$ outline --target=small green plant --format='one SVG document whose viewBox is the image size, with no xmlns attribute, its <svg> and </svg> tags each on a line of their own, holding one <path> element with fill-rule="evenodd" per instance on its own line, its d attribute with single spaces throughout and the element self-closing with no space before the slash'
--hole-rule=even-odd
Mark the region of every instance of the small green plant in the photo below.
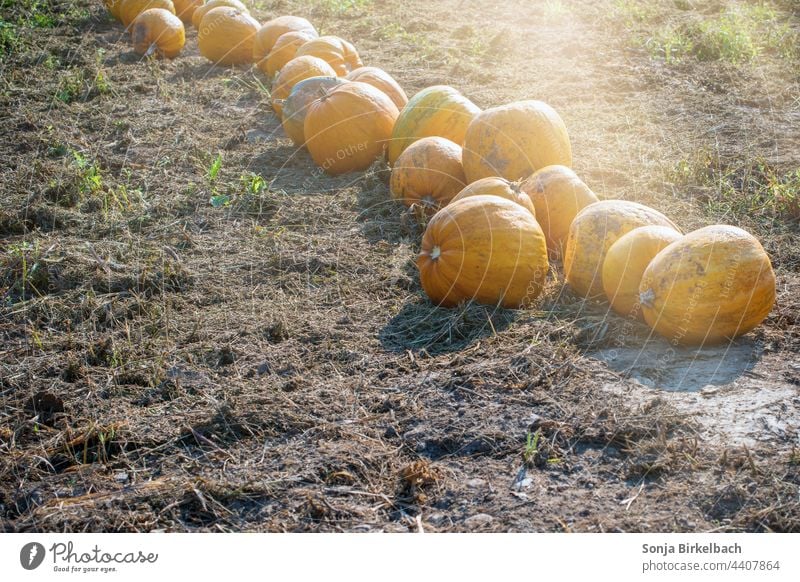
<svg viewBox="0 0 800 582">
<path fill-rule="evenodd" d="M 83 69 L 73 69 L 62 78 L 55 95 L 56 99 L 64 103 L 70 103 L 76 100 L 82 94 L 85 80 Z"/>
<path fill-rule="evenodd" d="M 534 464 L 539 455 L 539 443 L 541 436 L 541 430 L 537 429 L 535 433 L 528 431 L 525 446 L 523 452 L 523 458 L 526 464 Z"/>
<path fill-rule="evenodd" d="M 231 201 L 231 197 L 227 194 L 218 192 L 217 187 L 217 180 L 223 164 L 222 156 L 218 153 L 207 169 L 206 176 L 206 180 L 209 186 L 211 196 L 209 202 L 214 208 L 218 208 L 228 206 Z"/>
<path fill-rule="evenodd" d="M 72 151 L 73 155 L 74 163 L 78 170 L 79 180 L 79 187 L 81 194 L 95 194 L 101 190 L 103 186 L 103 181 L 101 171 L 99 167 L 95 161 L 90 161 L 78 151 Z"/>
</svg>

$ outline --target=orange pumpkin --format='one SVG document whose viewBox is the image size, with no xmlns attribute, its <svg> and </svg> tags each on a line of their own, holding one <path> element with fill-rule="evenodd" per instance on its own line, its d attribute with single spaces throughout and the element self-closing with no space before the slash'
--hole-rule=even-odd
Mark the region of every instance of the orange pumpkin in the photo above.
<svg viewBox="0 0 800 582">
<path fill-rule="evenodd" d="M 271 93 L 271 101 L 273 108 L 279 116 L 281 116 L 284 101 L 290 94 L 294 86 L 300 81 L 314 77 L 336 77 L 336 73 L 330 65 L 321 59 L 309 56 L 294 58 L 283 67 L 273 83 Z"/>
<path fill-rule="evenodd" d="M 588 205 L 580 211 L 571 224 L 566 244 L 563 264 L 567 282 L 578 295 L 589 298 L 602 297 L 604 293 L 602 282 L 602 268 L 608 249 L 621 237 L 635 228 L 652 225 L 671 227 L 679 232 L 679 228 L 660 212 L 639 203 L 621 200 L 605 200 Z"/>
<path fill-rule="evenodd" d="M 651 327 L 674 345 L 704 345 L 726 342 L 746 333 L 761 323 L 771 311 L 776 297 L 776 282 L 770 259 L 757 239 L 740 228 L 726 225 L 713 225 L 692 232 L 669 245 L 656 255 L 643 274 L 639 290 L 644 318 Z"/>
<path fill-rule="evenodd" d="M 148 9 L 157 8 L 161 8 L 167 10 L 175 15 L 175 7 L 171 0 L 123 0 L 119 7 L 119 17 L 123 24 L 127 27 L 131 24 L 140 13 Z"/>
<path fill-rule="evenodd" d="M 312 35 L 306 31 L 294 31 L 285 33 L 276 42 L 272 50 L 266 59 L 262 59 L 258 64 L 259 69 L 270 77 L 272 77 L 287 63 L 294 58 L 299 47 L 313 39 Z"/>
<path fill-rule="evenodd" d="M 642 318 L 641 307 L 639 303 L 639 288 L 643 273 L 656 255 L 670 244 L 681 238 L 681 234 L 671 227 L 659 226 L 644 226 L 632 230 L 618 239 L 607 251 L 602 270 L 602 283 L 607 298 L 612 308 L 621 315 Z"/>
<path fill-rule="evenodd" d="M 406 206 L 417 205 L 432 211 L 446 205 L 465 186 L 465 179 L 461 162 L 461 147 L 449 140 L 439 137 L 426 137 L 415 142 L 405 150 L 397 160 L 391 171 L 390 188 L 393 197 L 403 201 Z"/>
<path fill-rule="evenodd" d="M 203 16 L 198 33 L 198 45 L 200 54 L 216 64 L 225 65 L 245 64 L 252 61 L 252 43 L 258 29 L 259 23 L 247 13 L 232 7 L 219 7 L 210 10 Z"/>
<path fill-rule="evenodd" d="M 400 111 L 408 102 L 408 98 L 405 92 L 395 79 L 382 69 L 375 67 L 359 67 L 346 75 L 347 80 L 364 82 L 374 86 L 382 91 L 389 96 Z"/>
<path fill-rule="evenodd" d="M 550 256 L 556 259 L 561 257 L 571 223 L 580 210 L 592 203 L 597 202 L 598 198 L 571 169 L 560 165 L 553 165 L 542 168 L 523 181 L 521 188 L 532 198 L 537 218 L 546 236 Z"/>
<path fill-rule="evenodd" d="M 515 308 L 529 304 L 541 293 L 549 270 L 545 239 L 540 227 L 531 213 L 520 205 L 497 196 L 473 196 L 454 202 L 443 208 L 431 218 L 424 234 L 417 263 L 423 289 L 434 304 L 449 307 L 471 299 L 484 304 Z"/>
<path fill-rule="evenodd" d="M 142 55 L 148 55 L 152 53 L 165 58 L 175 58 L 181 51 L 185 43 L 185 32 L 183 23 L 178 17 L 167 10 L 157 8 L 146 10 L 138 15 L 131 25 L 131 34 L 135 53 Z"/>
<path fill-rule="evenodd" d="M 399 112 L 393 102 L 384 93 L 370 85 L 358 82 L 348 82 L 332 89 L 309 106 L 304 125 L 306 145 L 315 163 L 328 173 L 334 175 L 368 168 L 384 151 Z"/>
<path fill-rule="evenodd" d="M 347 82 L 342 78 L 334 76 L 326 77 L 312 77 L 296 83 L 292 89 L 290 94 L 283 103 L 282 112 L 282 125 L 287 136 L 291 139 L 295 146 L 300 147 L 305 144 L 304 124 L 309 105 L 324 95 L 332 88 Z"/>
<path fill-rule="evenodd" d="M 192 15 L 192 23 L 195 28 L 199 30 L 203 18 L 207 12 L 213 9 L 221 7 L 229 7 L 236 8 L 242 12 L 249 13 L 248 8 L 239 0 L 210 0 L 195 9 Z"/>
<path fill-rule="evenodd" d="M 123 0 L 104 0 L 104 4 L 109 12 L 116 20 L 121 21 L 121 17 L 120 13 L 121 7 Z"/>
<path fill-rule="evenodd" d="M 254 61 L 261 67 L 262 61 L 268 57 L 278 39 L 283 35 L 290 32 L 305 32 L 312 38 L 318 37 L 318 33 L 312 24 L 305 18 L 287 15 L 275 18 L 263 24 L 257 34 L 254 45 Z"/>
<path fill-rule="evenodd" d="M 424 137 L 437 136 L 446 138 L 460 146 L 462 146 L 467 127 L 480 110 L 477 106 L 451 86 L 433 86 L 422 90 L 413 96 L 403 108 L 395 126 L 387 157 L 390 164 L 394 164 L 402 152 L 413 142 Z"/>
<path fill-rule="evenodd" d="M 501 197 L 516 203 L 524 207 L 536 217 L 535 209 L 530 198 L 520 187 L 520 183 L 513 183 L 498 177 L 490 177 L 479 180 L 468 185 L 455 196 L 451 203 L 473 196 L 493 195 Z"/>
<path fill-rule="evenodd" d="M 350 71 L 363 66 L 362 62 L 354 46 L 347 41 L 335 36 L 321 36 L 306 43 L 298 49 L 296 56 L 312 56 L 320 58 L 328 63 L 336 72 L 338 76 L 344 76 Z"/>
<path fill-rule="evenodd" d="M 192 21 L 192 17 L 196 9 L 203 5 L 203 0 L 172 0 L 175 8 L 176 14 L 185 24 L 190 24 Z"/>
<path fill-rule="evenodd" d="M 535 171 L 546 166 L 558 164 L 568 166 L 572 163 L 571 147 L 565 124 L 555 110 L 541 101 L 530 100 L 517 102 L 485 110 L 472 120 L 464 138 L 464 166 L 467 179 L 471 182 L 487 176 L 499 176 L 512 181 L 526 178 Z"/>
</svg>

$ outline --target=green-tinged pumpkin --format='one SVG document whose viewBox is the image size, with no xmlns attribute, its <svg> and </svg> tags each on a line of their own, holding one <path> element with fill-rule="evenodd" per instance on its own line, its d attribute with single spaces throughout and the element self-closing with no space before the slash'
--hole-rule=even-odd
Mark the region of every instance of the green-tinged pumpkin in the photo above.
<svg viewBox="0 0 800 582">
<path fill-rule="evenodd" d="M 567 238 L 570 226 L 576 215 L 588 205 L 598 201 L 598 197 L 592 191 L 569 167 L 558 165 L 552 165 L 540 169 L 522 182 L 521 189 L 527 193 L 532 200 L 536 211 L 536 216 L 545 234 L 551 259 L 560 259 L 563 255 L 563 248 Z"/>
<path fill-rule="evenodd" d="M 131 25 L 131 36 L 135 53 L 142 55 L 154 54 L 161 57 L 172 59 L 179 55 L 185 44 L 185 31 L 183 23 L 176 15 L 164 9 L 155 8 L 146 10 L 138 15 Z"/>
<path fill-rule="evenodd" d="M 389 97 L 371 85 L 358 82 L 348 82 L 330 90 L 323 96 L 310 104 L 304 124 L 306 146 L 316 164 L 329 174 L 334 175 L 366 169 L 383 154 L 399 112 Z"/>
<path fill-rule="evenodd" d="M 335 76 L 320 76 L 303 80 L 294 85 L 289 95 L 282 104 L 282 127 L 295 146 L 300 147 L 305 145 L 304 124 L 309 105 L 324 95 L 333 88 L 348 81 Z"/>
<path fill-rule="evenodd" d="M 313 39 L 319 36 L 314 26 L 306 18 L 288 15 L 284 16 L 280 16 L 264 23 L 259 30 L 254 43 L 254 61 L 261 69 L 261 64 L 269 55 L 278 39 L 285 34 L 291 32 L 304 32 Z"/>
<path fill-rule="evenodd" d="M 417 263 L 423 289 L 434 304 L 449 307 L 471 300 L 484 304 L 515 308 L 528 305 L 538 297 L 544 286 L 549 269 L 545 239 L 540 227 L 531 213 L 520 205 L 500 197 L 488 195 L 470 197 L 454 202 L 443 208 L 432 217 L 425 230 Z"/>
<path fill-rule="evenodd" d="M 437 136 L 446 138 L 462 147 L 467 128 L 472 120 L 480 111 L 478 107 L 454 88 L 447 86 L 431 86 L 415 94 L 402 109 L 394 130 L 387 154 L 389 163 L 393 164 L 404 150 L 413 142 L 424 137 Z"/>
<path fill-rule="evenodd" d="M 161 8 L 175 14 L 175 7 L 171 0 L 123 0 L 119 7 L 119 17 L 122 23 L 127 27 L 131 24 L 140 13 L 146 10 L 154 8 Z"/>
<path fill-rule="evenodd" d="M 602 270 L 607 251 L 618 239 L 635 228 L 652 225 L 671 227 L 680 232 L 676 225 L 660 212 L 644 205 L 635 202 L 620 200 L 605 200 L 588 205 L 580 211 L 571 224 L 567 240 L 563 262 L 566 281 L 577 295 L 588 298 L 597 298 L 605 296 L 602 281 Z"/>
<path fill-rule="evenodd" d="M 259 22 L 247 13 L 235 8 L 226 6 L 212 9 L 206 12 L 201 21 L 198 33 L 198 45 L 200 54 L 214 63 L 222 65 L 229 65 L 246 64 L 252 61 L 252 47 L 254 38 L 259 26 Z"/>
<path fill-rule="evenodd" d="M 463 162 L 467 178 L 470 182 L 489 176 L 499 176 L 513 181 L 526 178 L 537 170 L 550 165 L 572 166 L 571 146 L 565 123 L 554 109 L 541 101 L 529 100 L 509 104 L 484 110 L 472 120 L 464 138 L 464 157 Z"/>
<path fill-rule="evenodd" d="M 498 196 L 521 205 L 536 217 L 535 209 L 530 198 L 520 187 L 519 182 L 510 182 L 502 178 L 496 177 L 488 177 L 469 184 L 453 198 L 452 202 L 473 196 L 489 195 Z"/>
<path fill-rule="evenodd" d="M 465 179 L 461 162 L 461 147 L 445 138 L 433 136 L 420 139 L 407 148 L 398 158 L 391 171 L 390 190 L 393 198 L 400 200 L 407 206 L 415 205 L 423 208 L 428 212 L 432 212 L 448 204 L 453 197 L 464 188 Z"/>
<path fill-rule="evenodd" d="M 400 111 L 408 102 L 408 98 L 405 92 L 396 80 L 384 70 L 376 67 L 360 67 L 347 74 L 347 80 L 365 82 L 379 89 L 389 96 Z"/>
<path fill-rule="evenodd" d="M 249 13 L 248 8 L 239 0 L 209 0 L 209 1 L 196 8 L 192 14 L 191 21 L 194 27 L 199 30 L 203 18 L 207 12 L 213 9 L 221 7 L 229 7 L 238 9 L 242 12 Z"/>
<path fill-rule="evenodd" d="M 681 238 L 681 234 L 673 228 L 664 226 L 645 226 L 636 228 L 619 238 L 608 250 L 603 263 L 602 280 L 604 291 L 613 310 L 624 316 L 642 318 L 641 307 L 639 303 L 639 289 L 643 273 L 656 255 L 667 246 Z"/>
<path fill-rule="evenodd" d="M 363 66 L 363 64 L 354 46 L 349 42 L 336 36 L 324 36 L 313 39 L 301 46 L 297 51 L 296 56 L 312 56 L 320 58 L 328 63 L 336 72 L 337 76 L 345 76 L 351 71 Z"/>
<path fill-rule="evenodd" d="M 714 225 L 691 232 L 668 246 L 658 253 L 645 270 L 640 285 L 640 301 L 644 318 L 651 327 L 674 345 L 706 345 L 724 343 L 748 332 L 760 324 L 770 313 L 776 298 L 776 282 L 770 259 L 757 239 L 742 229 L 734 226 Z"/>
<path fill-rule="evenodd" d="M 288 97 L 295 85 L 301 81 L 315 77 L 336 77 L 336 73 L 328 63 L 316 57 L 305 56 L 294 58 L 283 67 L 273 82 L 271 93 L 271 103 L 276 113 L 281 117 L 284 102 Z"/>
</svg>

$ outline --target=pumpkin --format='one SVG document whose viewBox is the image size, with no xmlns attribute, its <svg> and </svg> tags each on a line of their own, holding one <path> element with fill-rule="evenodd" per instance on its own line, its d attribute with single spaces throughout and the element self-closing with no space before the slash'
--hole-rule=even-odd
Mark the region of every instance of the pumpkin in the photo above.
<svg viewBox="0 0 800 582">
<path fill-rule="evenodd" d="M 273 108 L 280 117 L 284 101 L 289 95 L 296 84 L 300 81 L 314 77 L 336 77 L 336 73 L 330 65 L 321 59 L 309 56 L 293 58 L 283 67 L 273 83 L 271 93 L 271 100 Z"/>
<path fill-rule="evenodd" d="M 643 274 L 640 286 L 640 300 L 645 321 L 674 345 L 701 345 L 725 342 L 748 332 L 761 323 L 772 309 L 776 298 L 775 277 L 769 258 L 756 238 L 740 228 L 724 225 L 713 225 L 693 231 L 665 248 L 653 259 Z"/>
<path fill-rule="evenodd" d="M 601 297 L 604 293 L 602 282 L 602 269 L 607 251 L 620 237 L 638 227 L 651 225 L 666 226 L 679 230 L 666 216 L 656 210 L 635 202 L 619 200 L 607 200 L 594 203 L 587 206 L 577 214 L 570 227 L 566 244 L 563 264 L 566 281 L 578 295 L 588 298 Z"/>
<path fill-rule="evenodd" d="M 347 41 L 335 36 L 321 36 L 306 43 L 298 49 L 296 56 L 312 56 L 320 58 L 330 64 L 336 72 L 337 76 L 344 76 L 351 71 L 362 66 L 363 64 L 354 46 Z"/>
<path fill-rule="evenodd" d="M 532 214 L 520 205 L 497 196 L 486 195 L 470 197 L 452 203 L 438 211 L 430 220 L 424 233 L 417 264 L 423 289 L 435 304 L 448 307 L 470 300 L 485 304 L 514 308 L 530 304 L 541 292 L 549 270 L 544 234 Z"/>
<path fill-rule="evenodd" d="M 154 53 L 161 57 L 168 58 L 175 58 L 181 51 L 185 43 L 185 32 L 183 22 L 175 15 L 167 10 L 155 8 L 146 10 L 138 15 L 131 25 L 131 34 L 135 53 L 142 55 L 148 55 Z"/>
<path fill-rule="evenodd" d="M 445 138 L 433 136 L 419 139 L 406 149 L 397 160 L 391 171 L 390 188 L 393 198 L 400 200 L 407 206 L 417 205 L 429 210 L 435 210 L 448 204 L 453 197 L 464 188 L 465 179 L 461 161 L 461 147 Z"/>
<path fill-rule="evenodd" d="M 167 10 L 175 15 L 175 8 L 171 0 L 123 0 L 119 7 L 119 17 L 123 24 L 127 27 L 131 24 L 140 13 L 148 9 L 155 8 L 161 8 Z"/>
<path fill-rule="evenodd" d="M 305 144 L 304 124 L 309 105 L 314 101 L 325 95 L 328 90 L 347 82 L 342 78 L 334 76 L 326 77 L 313 77 L 301 81 L 294 85 L 289 95 L 282 104 L 282 125 L 287 136 L 291 139 L 295 146 L 300 147 Z"/>
<path fill-rule="evenodd" d="M 422 90 L 413 96 L 403 108 L 395 126 L 388 152 L 388 162 L 393 165 L 404 150 L 416 140 L 424 137 L 437 136 L 446 138 L 460 146 L 462 146 L 467 127 L 480 110 L 477 106 L 451 86 L 433 86 Z"/>
<path fill-rule="evenodd" d="M 202 20 L 206 13 L 213 9 L 220 7 L 230 7 L 239 9 L 242 12 L 249 13 L 248 8 L 239 0 L 209 0 L 209 1 L 196 8 L 193 13 L 191 21 L 194 27 L 199 30 Z"/>
<path fill-rule="evenodd" d="M 312 24 L 305 18 L 287 15 L 275 18 L 263 24 L 260 28 L 257 34 L 254 45 L 254 60 L 261 68 L 261 62 L 268 57 L 278 39 L 283 35 L 290 32 L 305 32 L 312 38 L 318 37 L 318 33 Z"/>
<path fill-rule="evenodd" d="M 120 11 L 123 0 L 104 0 L 104 4 L 109 12 L 116 20 L 121 21 L 121 16 Z"/>
<path fill-rule="evenodd" d="M 400 111 L 408 102 L 408 98 L 405 92 L 395 79 L 386 72 L 379 68 L 375 67 L 359 67 L 346 75 L 347 80 L 364 82 L 374 86 L 382 91 L 389 96 Z"/>
<path fill-rule="evenodd" d="M 664 226 L 644 226 L 632 230 L 618 239 L 607 251 L 602 270 L 602 283 L 607 298 L 613 310 L 624 316 L 642 317 L 639 302 L 639 288 L 643 273 L 651 261 L 663 249 L 683 236 L 673 228 Z"/>
<path fill-rule="evenodd" d="M 546 166 L 558 164 L 570 166 L 572 162 L 571 147 L 565 124 L 555 110 L 541 101 L 530 100 L 513 103 L 485 110 L 475 117 L 470 124 L 464 138 L 464 166 L 467 179 L 471 182 L 487 176 L 499 176 L 511 180 L 519 180 L 527 177 L 535 171 Z"/>
<path fill-rule="evenodd" d="M 206 12 L 202 19 L 198 33 L 198 45 L 200 54 L 216 64 L 225 65 L 245 64 L 252 61 L 252 43 L 259 26 L 258 22 L 247 13 L 232 7 L 218 7 Z"/>
<path fill-rule="evenodd" d="M 196 9 L 203 5 L 203 0 L 172 0 L 175 10 L 176 15 L 181 19 L 183 23 L 188 24 L 192 23 L 192 18 Z"/>
<path fill-rule="evenodd" d="M 391 134 L 394 123 L 399 113 L 393 102 L 381 91 L 370 85 L 358 82 L 348 82 L 331 89 L 322 97 L 310 104 L 304 124 L 306 146 L 316 164 L 332 175 L 366 169 L 383 153 Z"/>
<path fill-rule="evenodd" d="M 551 258 L 557 259 L 561 257 L 570 226 L 577 213 L 588 205 L 598 201 L 597 197 L 573 171 L 565 166 L 551 165 L 537 171 L 522 182 L 521 187 L 533 201 L 537 219 L 544 231 Z"/>
<path fill-rule="evenodd" d="M 300 46 L 313 39 L 310 33 L 305 31 L 294 31 L 285 33 L 276 42 L 272 50 L 269 54 L 266 59 L 262 59 L 258 64 L 259 69 L 270 77 L 273 77 L 284 65 L 295 57 L 296 53 Z"/>
<path fill-rule="evenodd" d="M 519 183 L 513 183 L 498 177 L 490 177 L 479 180 L 468 185 L 453 198 L 452 203 L 471 196 L 488 195 L 498 196 L 519 204 L 528 210 L 532 215 L 536 216 L 534 207 L 530 198 L 525 192 L 521 190 Z"/>
</svg>

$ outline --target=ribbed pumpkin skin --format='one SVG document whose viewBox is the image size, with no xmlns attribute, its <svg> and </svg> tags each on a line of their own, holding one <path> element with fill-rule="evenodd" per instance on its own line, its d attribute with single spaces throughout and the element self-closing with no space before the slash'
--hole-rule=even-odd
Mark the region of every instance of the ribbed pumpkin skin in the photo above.
<svg viewBox="0 0 800 582">
<path fill-rule="evenodd" d="M 454 202 L 443 208 L 431 218 L 424 234 L 417 263 L 423 288 L 433 303 L 447 307 L 455 306 L 464 301 L 471 300 L 484 304 L 515 308 L 529 304 L 541 293 L 549 269 L 545 239 L 540 227 L 531 213 L 518 204 L 496 196 L 476 196 Z"/>
<path fill-rule="evenodd" d="M 662 250 L 653 260 L 645 271 L 640 286 L 640 300 L 646 322 L 674 345 L 706 345 L 724 342 L 744 334 L 756 327 L 767 317 L 775 302 L 775 277 L 769 258 L 759 242 L 747 232 L 734 226 L 714 225 L 691 232 Z"/>
<path fill-rule="evenodd" d="M 239 0 L 210 0 L 198 8 L 197 7 L 192 15 L 192 23 L 195 28 L 199 30 L 202 20 L 206 13 L 215 8 L 222 7 L 229 7 L 236 8 L 245 13 L 249 13 L 248 8 Z"/>
<path fill-rule="evenodd" d="M 203 0 L 172 0 L 175 8 L 176 15 L 181 19 L 183 23 L 188 25 L 192 23 L 192 17 L 196 9 L 203 5 Z"/>
<path fill-rule="evenodd" d="M 295 146 L 300 147 L 305 144 L 304 124 L 309 105 L 314 101 L 323 96 L 332 88 L 347 82 L 342 78 L 334 76 L 314 77 L 298 82 L 293 88 L 290 94 L 283 103 L 282 112 L 282 127 Z"/>
<path fill-rule="evenodd" d="M 313 38 L 319 37 L 315 27 L 305 18 L 288 15 L 284 15 L 273 19 L 263 24 L 257 34 L 254 45 L 254 62 L 260 65 L 262 61 L 268 57 L 278 39 L 283 35 L 290 32 L 304 32 Z"/>
<path fill-rule="evenodd" d="M 328 63 L 316 57 L 305 56 L 294 58 L 283 67 L 273 83 L 271 93 L 271 101 L 273 108 L 280 117 L 282 114 L 283 102 L 290 94 L 294 86 L 301 81 L 315 77 L 336 77 L 336 73 Z"/>
<path fill-rule="evenodd" d="M 388 151 L 388 162 L 393 165 L 404 150 L 416 140 L 424 137 L 437 136 L 446 138 L 462 147 L 467 128 L 473 119 L 480 111 L 478 107 L 454 88 L 446 86 L 433 86 L 422 90 L 413 96 L 402 110 L 395 127 Z"/>
<path fill-rule="evenodd" d="M 525 192 L 521 190 L 519 183 L 513 183 L 498 177 L 488 177 L 472 183 L 468 185 L 454 197 L 451 203 L 473 196 L 487 195 L 498 196 L 516 203 L 527 209 L 532 215 L 536 216 L 535 208 L 530 198 Z"/>
<path fill-rule="evenodd" d="M 219 7 L 208 11 L 203 17 L 198 32 L 198 45 L 200 54 L 214 63 L 222 65 L 233 65 L 250 63 L 252 59 L 252 48 L 253 40 L 260 24 L 247 13 L 231 7 Z"/>
<path fill-rule="evenodd" d="M 671 227 L 659 226 L 646 226 L 634 229 L 621 237 L 609 248 L 603 263 L 602 280 L 604 291 L 613 310 L 624 316 L 642 318 L 641 307 L 639 303 L 639 288 L 643 273 L 656 255 L 670 244 L 680 239 L 682 235 Z"/>
<path fill-rule="evenodd" d="M 639 203 L 620 200 L 607 200 L 590 204 L 578 213 L 571 225 L 566 244 L 563 264 L 567 282 L 578 295 L 588 298 L 595 298 L 604 296 L 602 281 L 602 268 L 608 249 L 622 236 L 635 228 L 652 225 L 672 227 L 680 232 L 679 228 L 660 212 Z"/>
<path fill-rule="evenodd" d="M 512 181 L 526 178 L 539 169 L 549 165 L 572 165 L 571 147 L 565 124 L 556 111 L 548 105 L 540 101 L 529 100 L 517 102 L 485 110 L 475 117 L 467 130 L 464 140 L 464 164 L 467 180 L 473 181 L 489 176 L 500 176 Z"/>
<path fill-rule="evenodd" d="M 353 81 L 358 81 L 367 83 L 379 89 L 389 96 L 400 111 L 408 102 L 408 98 L 405 92 L 393 77 L 383 70 L 376 67 L 360 67 L 347 74 L 346 79 Z"/>
<path fill-rule="evenodd" d="M 104 0 L 104 4 L 109 12 L 116 20 L 121 21 L 121 16 L 120 11 L 123 0 Z"/>
<path fill-rule="evenodd" d="M 257 64 L 260 70 L 270 77 L 273 77 L 282 67 L 296 56 L 296 52 L 300 47 L 314 38 L 309 32 L 303 31 L 295 31 L 286 33 L 277 40 L 267 58 L 262 60 Z"/>
<path fill-rule="evenodd" d="M 362 66 L 363 64 L 355 48 L 350 42 L 335 36 L 323 36 L 312 40 L 300 47 L 295 56 L 314 56 L 320 58 L 330 64 L 338 76 L 345 76 L 349 72 Z"/>
<path fill-rule="evenodd" d="M 521 187 L 530 197 L 535 207 L 537 220 L 540 224 L 545 234 L 551 259 L 559 259 L 563 254 L 563 248 L 567 238 L 570 226 L 576 215 L 588 205 L 598 201 L 598 197 L 588 187 L 571 169 L 560 165 L 552 165 L 540 169 L 522 182 Z"/>
<path fill-rule="evenodd" d="M 461 147 L 445 138 L 437 137 L 428 137 L 416 141 L 402 153 L 391 170 L 390 188 L 393 198 L 400 200 L 407 206 L 417 205 L 433 211 L 448 204 L 454 196 L 464 188 L 465 180 L 461 159 Z"/>
<path fill-rule="evenodd" d="M 358 82 L 347 82 L 331 90 L 323 97 L 311 103 L 306 116 L 304 127 L 307 148 L 316 164 L 329 174 L 336 175 L 368 168 L 384 151 L 399 112 L 393 102 L 383 93 L 370 85 Z"/>
<path fill-rule="evenodd" d="M 131 35 L 135 53 L 142 55 L 146 55 L 153 45 L 156 54 L 164 58 L 175 58 L 181 51 L 185 43 L 185 31 L 183 23 L 177 16 L 164 9 L 148 9 L 138 15 L 131 25 Z"/>
<path fill-rule="evenodd" d="M 140 13 L 148 9 L 157 8 L 161 8 L 167 10 L 175 15 L 175 8 L 171 0 L 123 0 L 119 8 L 119 17 L 123 24 L 127 27 L 131 24 Z"/>
</svg>

